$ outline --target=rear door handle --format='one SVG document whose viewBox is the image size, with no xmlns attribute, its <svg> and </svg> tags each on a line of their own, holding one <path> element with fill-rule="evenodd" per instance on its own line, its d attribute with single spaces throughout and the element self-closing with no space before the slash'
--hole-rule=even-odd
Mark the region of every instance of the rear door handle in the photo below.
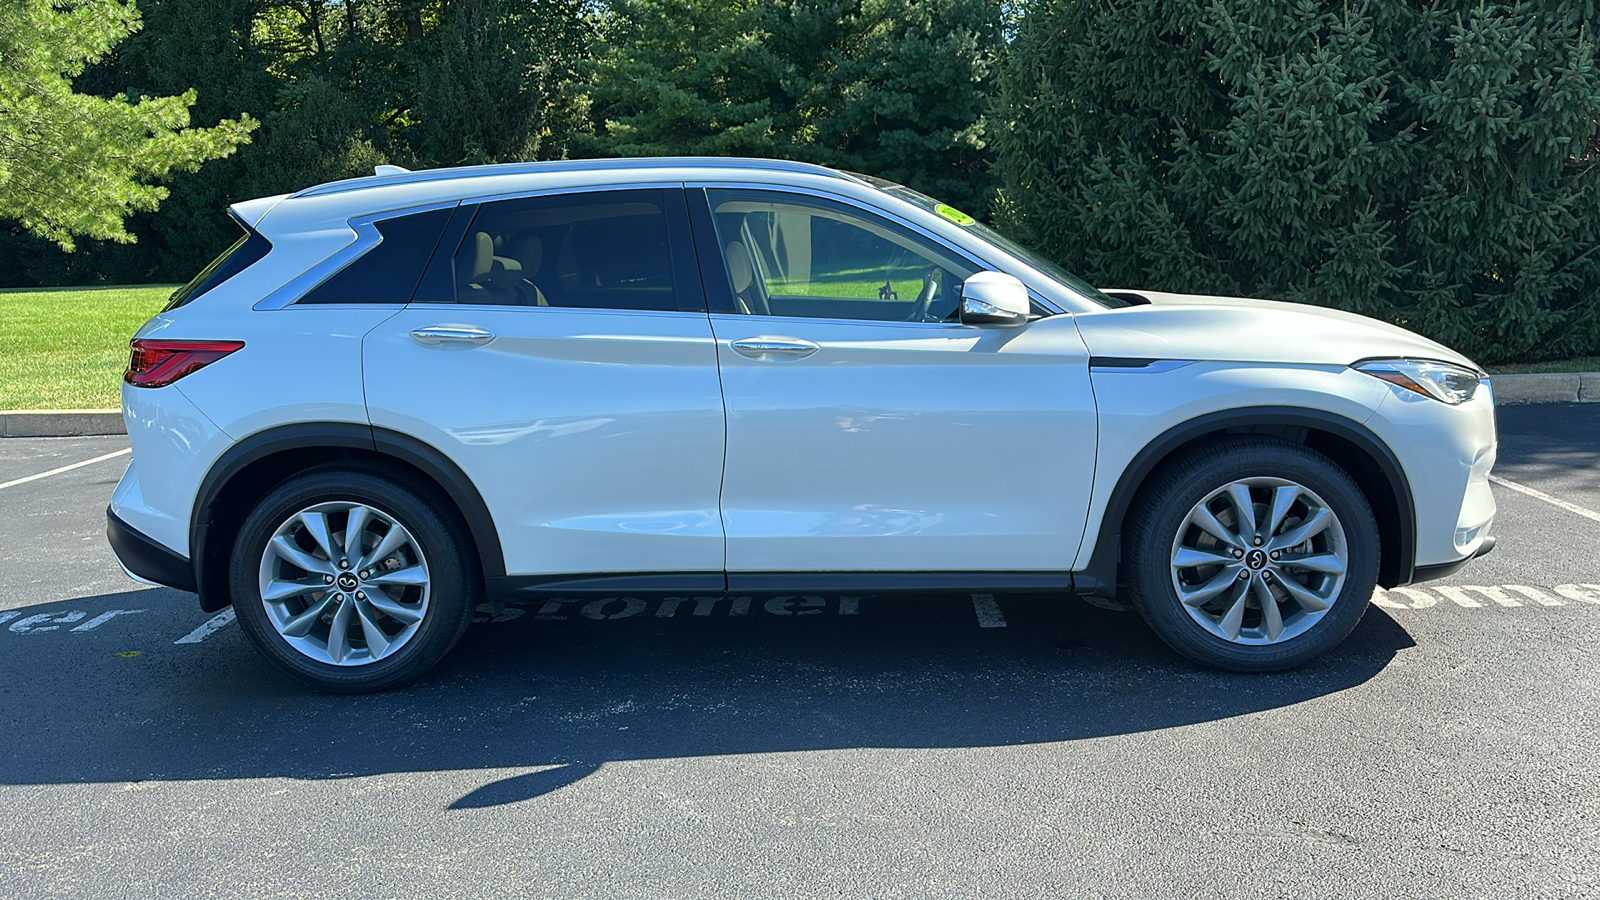
<svg viewBox="0 0 1600 900">
<path fill-rule="evenodd" d="M 473 345 L 483 345 L 496 338 L 494 333 L 472 325 L 438 325 L 411 330 L 411 337 L 420 344 L 435 345 L 447 343 L 463 343 Z"/>
<path fill-rule="evenodd" d="M 805 340 L 783 337 L 752 337 L 731 342 L 730 346 L 737 352 L 744 356 L 757 359 L 770 355 L 777 355 L 793 358 L 808 356 L 820 349 L 819 345 Z"/>
</svg>

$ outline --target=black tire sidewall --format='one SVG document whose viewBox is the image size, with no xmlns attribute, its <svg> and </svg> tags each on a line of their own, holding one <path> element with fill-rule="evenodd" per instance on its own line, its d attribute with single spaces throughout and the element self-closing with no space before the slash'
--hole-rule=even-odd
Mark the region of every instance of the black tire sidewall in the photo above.
<svg viewBox="0 0 1600 900">
<path fill-rule="evenodd" d="M 1204 446 L 1163 466 L 1147 486 L 1130 515 L 1125 552 L 1132 561 L 1126 578 L 1137 610 L 1157 635 L 1177 652 L 1204 665 L 1234 671 L 1274 671 L 1301 665 L 1343 641 L 1363 617 L 1376 584 L 1380 550 L 1375 519 L 1363 492 L 1344 470 L 1315 450 L 1288 441 L 1244 437 Z M 1170 550 L 1180 524 L 1199 500 L 1228 483 L 1252 477 L 1276 477 L 1294 481 L 1316 493 L 1330 506 L 1345 531 L 1348 565 L 1345 584 L 1327 614 L 1301 635 L 1272 645 L 1245 645 L 1229 642 L 1208 632 L 1187 613 L 1170 581 Z"/>
<path fill-rule="evenodd" d="M 301 473 L 268 492 L 243 521 L 230 562 L 230 588 L 236 616 L 248 636 L 274 665 L 297 680 L 324 691 L 350 693 L 380 690 L 408 682 L 432 667 L 457 642 L 469 622 L 474 605 L 473 579 L 467 571 L 465 549 L 449 520 L 434 501 L 386 475 L 367 470 L 330 466 Z M 337 666 L 309 659 L 284 640 L 269 620 L 259 591 L 259 568 L 266 545 L 279 526 L 297 512 L 322 502 L 360 502 L 393 517 L 411 533 L 427 560 L 430 581 L 429 606 L 417 633 L 392 655 L 375 663 L 353 667 Z"/>
</svg>

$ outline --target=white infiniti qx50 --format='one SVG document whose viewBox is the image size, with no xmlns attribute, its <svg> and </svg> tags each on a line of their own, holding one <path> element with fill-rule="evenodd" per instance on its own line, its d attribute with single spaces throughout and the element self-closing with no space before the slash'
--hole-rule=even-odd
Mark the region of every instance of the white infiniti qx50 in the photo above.
<svg viewBox="0 0 1600 900">
<path fill-rule="evenodd" d="M 1251 672 L 1292 667 L 1336 645 L 1356 626 L 1374 589 L 1445 575 L 1493 547 L 1495 422 L 1488 378 L 1469 359 L 1408 331 L 1351 314 L 1277 302 L 1096 289 L 951 208 L 882 180 L 796 163 L 726 158 L 556 162 L 378 174 L 233 205 L 243 236 L 136 333 L 122 397 L 134 457 L 108 509 L 110 543 L 131 576 L 195 593 L 206 611 L 232 605 L 250 638 L 284 672 L 327 691 L 378 690 L 419 676 L 454 646 L 483 598 L 1043 589 L 1109 598 L 1123 585 L 1146 623 L 1175 650 L 1206 665 Z"/>
</svg>

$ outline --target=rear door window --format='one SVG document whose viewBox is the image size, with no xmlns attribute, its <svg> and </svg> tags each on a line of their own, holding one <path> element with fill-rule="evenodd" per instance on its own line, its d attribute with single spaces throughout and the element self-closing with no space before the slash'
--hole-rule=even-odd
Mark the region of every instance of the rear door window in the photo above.
<svg viewBox="0 0 1600 900">
<path fill-rule="evenodd" d="M 581 192 L 511 199 L 482 204 L 453 256 L 454 295 L 458 303 L 542 307 L 670 311 L 704 309 L 687 232 L 687 214 L 681 190 L 638 189 Z"/>
</svg>

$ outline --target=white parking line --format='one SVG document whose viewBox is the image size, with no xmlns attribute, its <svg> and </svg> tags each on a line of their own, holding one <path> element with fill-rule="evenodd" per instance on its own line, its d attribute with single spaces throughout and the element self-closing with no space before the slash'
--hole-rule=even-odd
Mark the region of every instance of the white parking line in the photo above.
<svg viewBox="0 0 1600 900">
<path fill-rule="evenodd" d="M 1493 586 L 1473 585 L 1432 585 L 1426 589 L 1414 587 L 1376 588 L 1371 602 L 1386 609 L 1421 610 L 1440 606 L 1440 596 L 1462 609 L 1484 609 L 1486 604 L 1471 596 L 1472 592 L 1502 608 L 1528 608 L 1528 604 L 1511 596 L 1516 594 L 1533 603 L 1533 608 L 1567 606 L 1569 601 L 1600 606 L 1600 584 L 1586 583 L 1572 583 L 1546 588 L 1515 584 Z M 1552 591 L 1563 599 L 1550 596 L 1546 591 Z"/>
<path fill-rule="evenodd" d="M 126 448 L 118 451 L 44 472 L 3 483 L 0 483 L 0 489 L 6 488 L 38 480 L 131 453 L 131 448 Z"/>
<path fill-rule="evenodd" d="M 1495 475 L 1489 475 L 1490 481 L 1529 496 L 1546 502 L 1573 513 L 1600 523 L 1600 513 L 1547 494 L 1527 486 L 1516 483 Z"/>
<path fill-rule="evenodd" d="M 137 614 L 146 612 L 146 609 L 111 609 L 70 630 L 75 633 L 80 633 L 90 631 L 119 616 Z"/>
<path fill-rule="evenodd" d="M 989 594 L 971 594 L 972 602 L 980 627 L 985 628 L 1000 628 L 1007 627 L 1007 623 L 993 595 Z"/>
<path fill-rule="evenodd" d="M 230 607 L 210 619 L 183 637 L 176 640 L 174 644 L 197 644 L 235 620 L 235 611 Z"/>
</svg>

